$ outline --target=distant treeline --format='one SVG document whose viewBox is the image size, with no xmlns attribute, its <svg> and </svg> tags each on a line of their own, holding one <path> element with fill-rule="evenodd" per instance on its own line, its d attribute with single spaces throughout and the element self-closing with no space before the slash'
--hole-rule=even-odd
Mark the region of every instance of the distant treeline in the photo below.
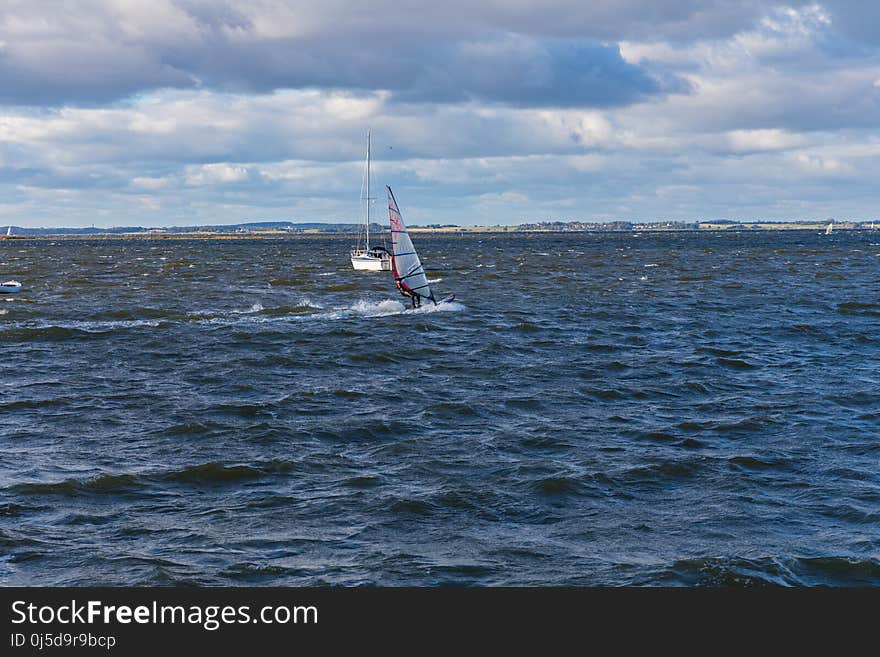
<svg viewBox="0 0 880 657">
<path fill-rule="evenodd" d="M 855 222 L 843 220 L 765 221 L 740 222 L 724 219 L 691 222 L 673 220 L 644 222 L 620 221 L 595 222 L 573 221 L 545 221 L 508 226 L 479 227 L 444 224 L 410 225 L 414 229 L 444 231 L 461 231 L 548 232 L 625 231 L 658 230 L 687 231 L 727 229 L 732 230 L 805 229 L 833 223 L 836 229 L 875 229 L 874 221 Z M 102 228 L 95 227 L 73 228 L 35 228 L 12 226 L 12 237 L 64 235 L 147 235 L 160 234 L 214 233 L 224 235 L 236 234 L 285 233 L 356 234 L 363 226 L 357 223 L 330 223 L 312 222 L 298 223 L 283 221 L 279 222 L 252 222 L 223 225 L 176 226 L 155 228 L 137 226 Z M 380 234 L 388 230 L 388 226 L 378 223 L 370 223 L 370 232 Z M 0 227 L 0 239 L 5 238 L 8 227 Z"/>
</svg>

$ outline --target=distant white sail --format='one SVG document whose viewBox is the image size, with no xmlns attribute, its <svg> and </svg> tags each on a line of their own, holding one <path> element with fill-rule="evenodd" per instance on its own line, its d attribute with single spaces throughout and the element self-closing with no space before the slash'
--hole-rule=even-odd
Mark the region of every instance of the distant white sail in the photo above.
<svg viewBox="0 0 880 657">
<path fill-rule="evenodd" d="M 7 230 L 6 236 L 12 236 L 12 226 L 9 226 Z"/>
<path fill-rule="evenodd" d="M 409 295 L 415 295 L 420 298 L 428 299 L 436 304 L 435 297 L 429 286 L 425 272 L 406 229 L 390 186 L 386 186 L 387 191 L 392 242 L 392 271 L 396 282 L 401 291 Z"/>
</svg>

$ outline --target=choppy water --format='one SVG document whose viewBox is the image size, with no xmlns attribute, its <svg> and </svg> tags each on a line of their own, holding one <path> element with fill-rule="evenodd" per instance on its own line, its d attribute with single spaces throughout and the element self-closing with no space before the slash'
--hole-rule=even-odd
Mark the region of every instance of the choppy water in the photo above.
<svg viewBox="0 0 880 657">
<path fill-rule="evenodd" d="M 387 275 L 351 272 L 345 239 L 0 242 L 0 277 L 21 279 L 26 291 L 0 305 L 0 582 L 9 585 L 305 585 L 328 584 L 618 585 L 781 584 L 880 585 L 880 234 L 840 232 L 828 237 L 809 233 L 473 236 L 413 237 L 440 295 L 455 291 L 461 303 L 413 312 L 403 308 Z"/>
</svg>

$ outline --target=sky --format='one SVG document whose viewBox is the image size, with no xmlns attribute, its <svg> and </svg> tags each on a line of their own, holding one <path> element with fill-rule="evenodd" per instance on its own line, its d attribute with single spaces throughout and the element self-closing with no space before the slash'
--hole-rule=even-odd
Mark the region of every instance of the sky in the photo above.
<svg viewBox="0 0 880 657">
<path fill-rule="evenodd" d="M 373 130 L 373 184 L 392 186 L 407 224 L 504 225 L 538 221 L 880 220 L 880 1 L 828 0 L 821 2 L 740 0 L 446 0 L 440 3 L 403 0 L 63 0 L 0 0 L 0 226 L 163 226 L 267 221 L 322 222 L 358 221 L 366 132 Z M 385 218 L 384 199 L 378 199 L 372 215 Z"/>
</svg>

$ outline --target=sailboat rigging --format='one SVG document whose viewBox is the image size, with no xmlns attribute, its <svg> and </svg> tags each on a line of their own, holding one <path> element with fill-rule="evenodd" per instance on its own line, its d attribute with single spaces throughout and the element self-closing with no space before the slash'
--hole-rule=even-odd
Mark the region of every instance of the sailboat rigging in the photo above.
<svg viewBox="0 0 880 657">
<path fill-rule="evenodd" d="M 370 220 L 370 208 L 372 201 L 376 199 L 370 193 L 371 173 L 370 169 L 371 163 L 371 131 L 368 131 L 367 140 L 366 160 L 364 178 L 364 185 L 366 192 L 364 197 L 362 188 L 362 198 L 367 206 L 363 231 L 359 230 L 357 243 L 350 253 L 353 269 L 364 271 L 389 271 L 391 267 L 391 257 L 385 246 L 378 246 L 370 247 L 369 240 Z M 363 236 L 363 243 L 360 242 Z"/>
<path fill-rule="evenodd" d="M 423 267 L 402 219 L 397 203 L 390 186 L 386 186 L 392 242 L 391 267 L 397 287 L 401 294 L 410 299 L 413 309 L 420 307 L 422 299 L 430 300 L 434 305 L 454 300 L 454 295 L 450 295 L 438 302 L 429 284 Z"/>
</svg>

